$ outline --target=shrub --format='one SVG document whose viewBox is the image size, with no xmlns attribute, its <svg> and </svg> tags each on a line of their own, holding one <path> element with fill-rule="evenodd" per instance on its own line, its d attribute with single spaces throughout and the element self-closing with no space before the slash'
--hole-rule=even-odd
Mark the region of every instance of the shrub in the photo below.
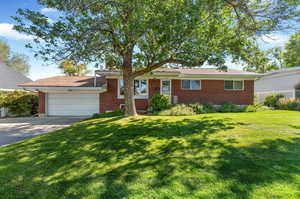
<svg viewBox="0 0 300 199">
<path fill-rule="evenodd" d="M 196 114 L 193 109 L 189 106 L 185 104 L 178 104 L 166 110 L 161 111 L 157 114 L 159 115 L 166 116 L 183 116 L 194 115 Z"/>
<path fill-rule="evenodd" d="M 247 112 L 258 112 L 262 111 L 271 110 L 271 108 L 266 106 L 264 106 L 261 104 L 255 104 L 253 105 L 249 105 L 244 108 L 244 111 Z"/>
<path fill-rule="evenodd" d="M 280 99 L 284 97 L 282 94 L 270 94 L 268 95 L 267 95 L 264 101 L 264 105 L 270 107 L 276 108 L 279 106 L 277 105 L 279 100 Z"/>
<path fill-rule="evenodd" d="M 244 110 L 238 106 L 231 103 L 225 103 L 218 108 L 218 112 L 224 113 L 235 112 L 241 112 Z"/>
<path fill-rule="evenodd" d="M 187 104 L 187 106 L 193 109 L 193 113 L 194 112 L 197 114 L 201 114 L 206 113 L 205 108 L 204 110 L 204 105 L 203 105 L 199 103 L 194 103 L 196 104 Z"/>
<path fill-rule="evenodd" d="M 33 115 L 37 113 L 38 111 L 38 96 L 34 93 L 22 91 L 14 91 L 12 92 L 2 92 L 0 96 L 1 100 L 0 98 L 1 107 L 5 107 L 9 109 L 9 113 L 14 115 L 16 116 Z"/>
<path fill-rule="evenodd" d="M 246 111 L 244 112 L 257 112 L 257 106 L 253 105 L 250 105 L 246 106 L 244 110 Z"/>
<path fill-rule="evenodd" d="M 217 112 L 217 110 L 213 105 L 206 103 L 203 104 L 204 110 L 206 113 L 213 113 Z"/>
<path fill-rule="evenodd" d="M 299 112 L 300 108 L 300 101 L 299 99 L 289 98 L 281 98 L 280 100 L 279 98 L 277 105 L 279 109 L 288 110 L 298 110 Z"/>
<path fill-rule="evenodd" d="M 150 106 L 151 106 L 153 111 L 155 112 L 164 110 L 170 107 L 170 100 L 169 96 L 162 95 L 158 94 L 154 95 L 150 100 Z"/>
<path fill-rule="evenodd" d="M 187 104 L 187 106 L 191 107 L 196 114 L 212 113 L 215 113 L 216 112 L 216 108 L 213 105 L 205 103 L 206 104 L 195 103 L 193 104 Z"/>
</svg>

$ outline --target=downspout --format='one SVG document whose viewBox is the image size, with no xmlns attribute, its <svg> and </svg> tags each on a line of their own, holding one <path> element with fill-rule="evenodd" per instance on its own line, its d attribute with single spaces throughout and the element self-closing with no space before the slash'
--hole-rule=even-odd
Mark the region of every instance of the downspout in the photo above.
<svg viewBox="0 0 300 199">
<path fill-rule="evenodd" d="M 96 75 L 96 71 L 94 71 L 94 87 L 96 87 L 96 80 L 97 76 Z"/>
</svg>

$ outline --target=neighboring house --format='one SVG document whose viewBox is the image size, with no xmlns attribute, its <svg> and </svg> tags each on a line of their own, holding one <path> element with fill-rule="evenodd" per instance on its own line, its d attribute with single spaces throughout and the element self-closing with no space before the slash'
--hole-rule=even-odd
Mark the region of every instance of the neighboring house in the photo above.
<svg viewBox="0 0 300 199">
<path fill-rule="evenodd" d="M 168 95 L 172 98 L 172 103 L 193 103 L 197 102 L 202 103 L 221 104 L 228 102 L 240 105 L 252 104 L 254 96 L 254 80 L 261 76 L 257 73 L 253 73 L 236 70 L 220 71 L 215 69 L 207 68 L 185 69 L 179 68 L 177 69 L 158 69 L 146 75 L 139 77 L 135 80 L 135 92 L 136 106 L 138 111 L 146 111 L 149 107 L 149 99 L 155 94 L 161 94 Z M 39 114 L 44 115 L 52 116 L 59 115 L 90 115 L 94 113 L 102 113 L 118 109 L 124 107 L 124 91 L 122 77 L 120 71 L 110 71 L 102 70 L 95 73 L 101 77 L 82 76 L 77 77 L 58 76 L 39 80 L 21 85 L 23 88 L 39 90 Z"/>
<path fill-rule="evenodd" d="M 300 67 L 292 67 L 294 68 L 289 68 L 275 71 L 264 74 L 264 76 L 255 82 L 255 94 L 259 101 L 263 101 L 265 97 L 269 94 L 274 93 L 279 93 L 285 96 L 286 97 L 294 98 L 296 97 L 300 98 Z"/>
<path fill-rule="evenodd" d="M 19 72 L 8 66 L 5 63 L 1 62 L 0 63 L 0 91 L 13 91 L 17 89 L 19 89 L 21 88 L 17 86 L 20 84 L 22 84 L 27 82 L 31 82 L 31 80 Z M 0 117 L 4 117 L 7 113 L 7 109 L 1 108 L 0 109 Z"/>
</svg>

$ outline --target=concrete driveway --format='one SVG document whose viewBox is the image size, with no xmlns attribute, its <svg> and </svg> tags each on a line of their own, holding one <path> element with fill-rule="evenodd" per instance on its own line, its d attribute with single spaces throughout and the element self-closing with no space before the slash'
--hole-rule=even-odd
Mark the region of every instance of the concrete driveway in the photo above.
<svg viewBox="0 0 300 199">
<path fill-rule="evenodd" d="M 57 130 L 68 126 L 76 122 L 86 119 L 82 117 L 46 117 L 42 118 L 34 117 L 28 117 L 26 118 L 12 118 L 0 119 L 0 146 L 8 145 L 28 138 L 34 137 L 39 135 Z"/>
</svg>

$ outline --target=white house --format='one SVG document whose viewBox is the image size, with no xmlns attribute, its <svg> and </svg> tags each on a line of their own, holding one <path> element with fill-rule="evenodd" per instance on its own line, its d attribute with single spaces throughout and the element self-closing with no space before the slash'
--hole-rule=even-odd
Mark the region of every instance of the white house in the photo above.
<svg viewBox="0 0 300 199">
<path fill-rule="evenodd" d="M 259 101 L 263 101 L 266 96 L 271 93 L 279 93 L 285 96 L 285 97 L 296 98 L 300 98 L 300 67 L 292 67 L 294 68 L 289 68 L 278 70 L 271 72 L 267 73 L 261 78 L 255 81 L 255 94 Z"/>
</svg>

